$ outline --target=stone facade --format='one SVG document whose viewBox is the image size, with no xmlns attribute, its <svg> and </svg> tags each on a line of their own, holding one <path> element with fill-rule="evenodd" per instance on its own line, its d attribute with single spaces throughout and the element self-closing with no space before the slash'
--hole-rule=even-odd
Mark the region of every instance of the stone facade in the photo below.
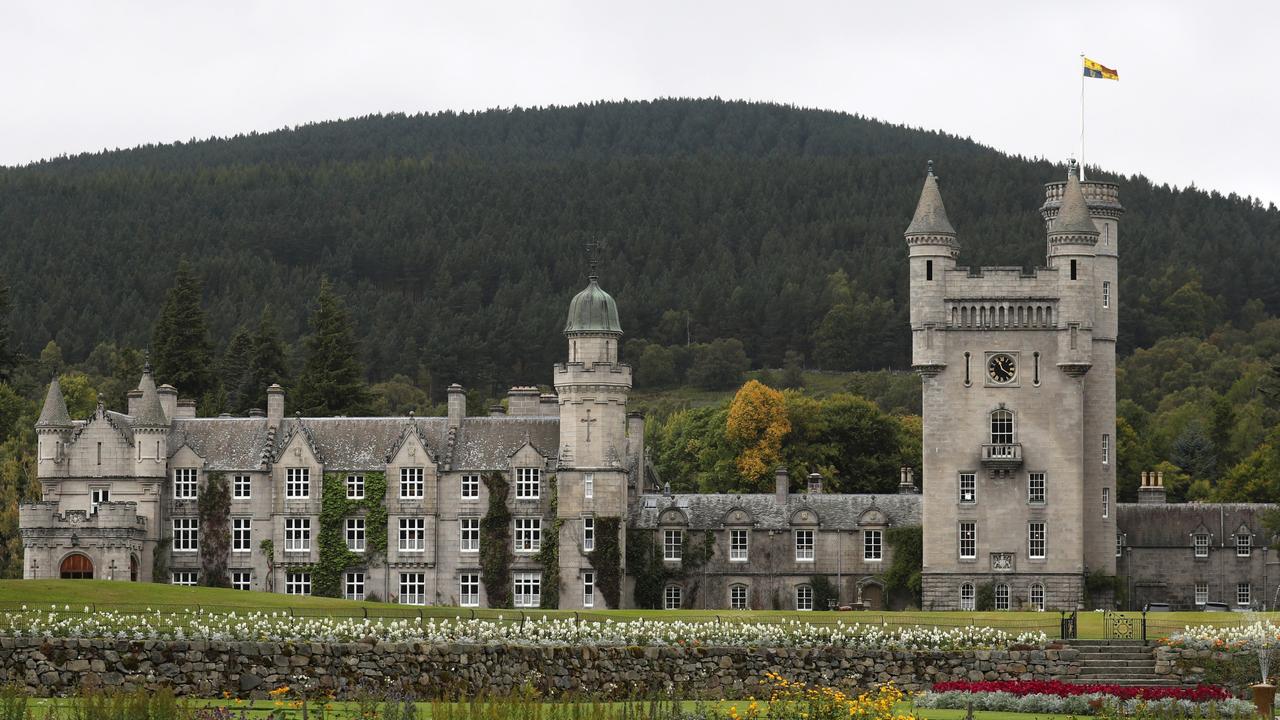
<svg viewBox="0 0 1280 720">
<path fill-rule="evenodd" d="M 421 698 L 506 694 L 528 683 L 546 692 L 604 694 L 622 698 L 674 690 L 675 697 L 713 699 L 761 696 L 765 674 L 772 671 L 792 680 L 848 689 L 868 689 L 891 680 L 906 691 L 922 690 L 937 682 L 961 680 L 1025 680 L 1076 679 L 1080 673 L 1079 651 L 1061 646 L 1032 650 L 922 651 L 909 653 L 840 648 L 547 647 L 365 643 L 335 644 L 242 643 L 196 640 L 183 642 L 8 638 L 0 638 L 0 684 L 18 683 L 37 696 L 66 694 L 84 683 L 124 689 L 168 687 L 178 694 L 205 697 L 233 696 L 263 698 L 270 689 L 291 683 L 300 671 L 343 699 L 362 687 L 384 688 L 386 677 Z"/>
</svg>

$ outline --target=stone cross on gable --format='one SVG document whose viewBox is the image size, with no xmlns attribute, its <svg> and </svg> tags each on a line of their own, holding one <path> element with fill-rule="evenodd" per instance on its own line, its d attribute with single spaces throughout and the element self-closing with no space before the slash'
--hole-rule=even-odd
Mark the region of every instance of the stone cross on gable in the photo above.
<svg viewBox="0 0 1280 720">
<path fill-rule="evenodd" d="M 590 442 L 591 438 L 591 428 L 594 423 L 598 422 L 598 419 L 592 418 L 590 409 L 586 409 L 586 417 L 580 420 L 580 422 L 584 423 L 586 427 L 586 433 L 585 442 Z"/>
</svg>

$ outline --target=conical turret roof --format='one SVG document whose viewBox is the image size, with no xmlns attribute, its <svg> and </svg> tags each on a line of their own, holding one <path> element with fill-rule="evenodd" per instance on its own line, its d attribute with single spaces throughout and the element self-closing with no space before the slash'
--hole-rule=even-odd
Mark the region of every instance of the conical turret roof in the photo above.
<svg viewBox="0 0 1280 720">
<path fill-rule="evenodd" d="M 142 396 L 139 400 L 137 413 L 133 418 L 132 423 L 134 427 L 142 427 L 163 428 L 169 426 L 169 422 L 165 415 L 152 374 L 151 364 L 147 362 L 144 366 L 142 378 L 137 389 L 142 392 Z"/>
<path fill-rule="evenodd" d="M 1059 210 L 1049 234 L 1062 235 L 1098 235 L 1098 229 L 1092 219 L 1080 185 L 1078 166 L 1074 160 L 1069 163 L 1068 176 Z"/>
<path fill-rule="evenodd" d="M 37 427 L 69 427 L 73 425 L 64 397 L 61 391 L 58 378 L 54 376 L 50 383 L 41 413 L 36 424 Z"/>
<path fill-rule="evenodd" d="M 927 174 L 913 219 L 904 235 L 945 235 L 954 236 L 956 233 L 947 216 L 943 201 L 933 169 L 932 161 L 930 161 Z"/>
<path fill-rule="evenodd" d="M 592 275 L 586 288 L 576 295 L 571 301 L 564 333 L 611 333 L 622 334 L 616 302 L 611 296 L 600 287 L 596 276 Z"/>
</svg>

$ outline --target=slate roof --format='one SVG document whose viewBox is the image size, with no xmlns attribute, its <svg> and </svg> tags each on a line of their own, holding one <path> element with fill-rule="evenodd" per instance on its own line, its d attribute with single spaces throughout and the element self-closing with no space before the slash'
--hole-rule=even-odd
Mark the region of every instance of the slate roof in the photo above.
<svg viewBox="0 0 1280 720">
<path fill-rule="evenodd" d="M 152 375 L 151 367 L 148 362 L 144 367 L 143 374 L 138 389 L 143 393 L 138 403 L 138 413 L 132 419 L 134 425 L 138 427 L 161 428 L 168 427 L 170 423 L 166 417 Z"/>
<path fill-rule="evenodd" d="M 911 222 L 904 234 L 909 235 L 956 235 L 955 231 L 947 216 L 944 204 L 938 187 L 937 180 L 932 171 L 932 162 L 930 162 L 928 174 L 925 180 L 915 213 Z"/>
<path fill-rule="evenodd" d="M 55 375 L 50 383 L 41 413 L 35 427 L 72 427 L 72 421 L 67 408 L 64 397 L 60 389 L 60 383 Z"/>
<path fill-rule="evenodd" d="M 208 469 L 226 471 L 259 469 L 263 461 L 263 452 L 267 445 L 268 431 L 265 418 L 197 418 L 174 420 L 168 438 L 168 452 L 170 456 L 184 445 L 188 445 L 198 455 L 205 459 Z"/>
<path fill-rule="evenodd" d="M 543 457 L 554 458 L 558 456 L 559 436 L 559 418 L 551 416 L 496 416 L 492 417 L 470 417 L 464 419 L 453 450 L 452 469 L 486 470 L 507 469 L 508 458 L 528 441 Z"/>
<path fill-rule="evenodd" d="M 629 523 L 636 528 L 657 528 L 660 514 L 674 505 L 689 517 L 689 529 L 717 529 L 728 512 L 736 508 L 744 508 L 753 518 L 757 529 L 789 529 L 791 515 L 804 508 L 812 509 L 818 516 L 820 529 L 857 529 L 859 516 L 873 507 L 885 514 L 891 526 L 919 526 L 921 522 L 921 494 L 789 494 L 785 504 L 779 504 L 774 494 L 676 494 L 672 496 L 650 494 L 641 496 L 631 509 Z"/>
<path fill-rule="evenodd" d="M 1080 185 L 1078 166 L 1072 161 L 1069 167 L 1068 177 L 1059 210 L 1050 232 L 1052 234 L 1085 235 L 1098 235 L 1098 230 L 1092 219 Z"/>
<path fill-rule="evenodd" d="M 1241 525 L 1247 526 L 1254 535 L 1266 534 L 1261 521 L 1262 513 L 1276 508 L 1276 504 L 1256 503 L 1187 503 L 1153 504 L 1123 503 L 1117 506 L 1117 530 L 1125 535 L 1125 545 L 1132 547 L 1190 547 L 1192 543 L 1191 535 L 1202 526 L 1212 534 L 1214 545 L 1229 542 Z M 1254 545 L 1266 544 L 1270 539 L 1255 538 Z"/>
</svg>

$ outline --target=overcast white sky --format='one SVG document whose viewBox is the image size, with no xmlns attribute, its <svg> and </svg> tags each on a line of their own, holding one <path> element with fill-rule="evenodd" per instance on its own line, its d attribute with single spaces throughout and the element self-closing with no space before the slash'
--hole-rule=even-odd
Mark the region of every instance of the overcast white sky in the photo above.
<svg viewBox="0 0 1280 720">
<path fill-rule="evenodd" d="M 1120 172 L 1142 172 L 1159 182 L 1238 192 L 1280 204 L 1280 58 L 1275 49 L 1280 23 L 1280 2 L 1098 2 L 860 1 L 832 2 L 651 0 L 620 2 L 381 2 L 360 0 L 288 2 L 69 2 L 4 0 L 0 5 L 0 165 L 16 165 L 55 155 L 258 130 L 385 111 L 409 112 L 574 103 L 601 99 L 707 96 L 775 101 L 838 110 L 965 135 L 1005 151 L 1060 159 L 1078 151 L 1080 51 L 1120 72 L 1121 82 L 1088 80 L 1086 160 Z"/>
</svg>

